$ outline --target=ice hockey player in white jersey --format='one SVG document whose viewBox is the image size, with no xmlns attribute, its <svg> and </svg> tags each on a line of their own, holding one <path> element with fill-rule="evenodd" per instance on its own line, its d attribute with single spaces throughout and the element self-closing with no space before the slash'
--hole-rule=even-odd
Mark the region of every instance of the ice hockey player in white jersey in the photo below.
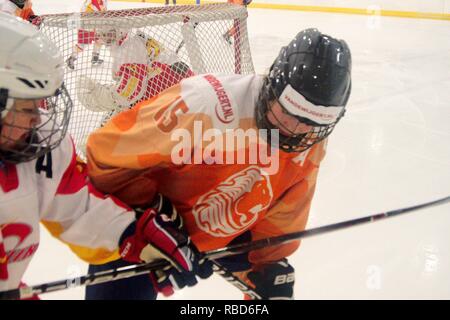
<svg viewBox="0 0 450 320">
<path fill-rule="evenodd" d="M 116 81 L 112 84 L 103 84 L 88 77 L 80 77 L 77 84 L 77 97 L 84 107 L 91 111 L 98 112 L 110 111 L 114 113 L 132 106 L 140 101 L 149 99 L 166 89 L 178 83 L 183 79 L 194 75 L 187 64 L 183 63 L 175 53 L 167 49 L 159 41 L 139 31 L 136 35 L 129 35 L 112 48 L 113 63 L 112 68 L 112 77 Z"/>
<path fill-rule="evenodd" d="M 94 48 L 93 49 L 91 63 L 94 65 L 102 64 L 103 60 L 99 58 L 100 54 L 100 49 L 104 43 L 101 36 L 94 30 L 88 30 L 78 29 L 78 37 L 77 44 L 73 47 L 73 51 L 71 55 L 66 62 L 67 66 L 71 69 L 75 69 L 75 62 L 79 54 L 84 51 L 86 45 L 93 44 Z M 81 9 L 81 12 L 84 13 L 103 12 L 107 10 L 107 0 L 85 0 Z"/>
<path fill-rule="evenodd" d="M 77 161 L 72 140 L 66 133 L 73 103 L 63 83 L 63 59 L 56 46 L 32 25 L 8 14 L 0 13 L 0 41 L 2 45 L 0 52 L 0 282 L 0 291 L 15 289 L 20 286 L 22 277 L 39 245 L 39 222 L 43 223 L 51 234 L 64 242 L 82 259 L 93 264 L 99 264 L 118 259 L 121 236 L 132 237 L 143 249 L 162 248 L 158 252 L 170 257 L 170 262 L 187 272 L 193 271 L 195 254 L 191 255 L 189 241 L 174 244 L 165 234 L 155 231 L 155 221 L 163 216 L 154 208 L 162 208 L 158 203 L 140 211 L 147 218 L 136 225 L 136 212 L 115 198 L 99 193 L 88 180 L 84 164 Z M 167 219 L 158 225 L 170 230 L 172 221 Z M 150 259 L 143 256 L 142 261 Z"/>
</svg>

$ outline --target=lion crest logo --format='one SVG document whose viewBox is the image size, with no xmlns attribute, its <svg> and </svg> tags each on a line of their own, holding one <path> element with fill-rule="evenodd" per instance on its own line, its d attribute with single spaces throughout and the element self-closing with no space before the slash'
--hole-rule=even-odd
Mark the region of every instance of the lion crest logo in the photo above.
<svg viewBox="0 0 450 320">
<path fill-rule="evenodd" d="M 196 223 L 199 228 L 207 233 L 216 237 L 227 237 L 240 232 L 252 224 L 257 220 L 259 213 L 268 208 L 273 198 L 273 194 L 269 176 L 257 166 L 251 166 L 231 176 L 226 180 L 220 183 L 217 187 L 200 197 L 193 209 L 193 213 Z"/>
</svg>

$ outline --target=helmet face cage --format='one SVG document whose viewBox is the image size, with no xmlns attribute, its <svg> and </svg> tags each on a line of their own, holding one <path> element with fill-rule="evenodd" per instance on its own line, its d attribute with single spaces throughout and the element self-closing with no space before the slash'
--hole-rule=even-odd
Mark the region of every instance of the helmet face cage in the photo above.
<svg viewBox="0 0 450 320">
<path fill-rule="evenodd" d="M 324 34 L 316 29 L 312 28 L 301 31 L 287 46 L 282 47 L 269 72 L 265 78 L 258 101 L 256 120 L 259 128 L 270 129 L 279 129 L 279 148 L 287 152 L 303 152 L 330 135 L 336 125 L 344 115 L 346 106 L 351 92 L 351 52 L 344 40 L 339 40 Z M 273 110 L 276 100 L 279 104 L 283 112 L 289 115 L 292 119 L 287 118 L 280 122 L 276 115 L 281 115 Z"/>
<path fill-rule="evenodd" d="M 313 127 L 310 131 L 300 134 L 294 134 L 287 136 L 283 134 L 279 130 L 279 136 L 278 147 L 285 152 L 302 152 L 310 148 L 324 139 L 332 132 L 336 124 L 343 116 L 345 112 L 345 108 L 335 122 L 325 125 L 318 124 L 308 119 L 291 115 L 297 119 L 299 124 L 302 123 Z M 270 84 L 268 77 L 266 77 L 264 81 L 264 86 L 260 93 L 258 100 L 258 104 L 256 108 L 256 122 L 259 129 L 267 129 L 268 141 L 272 141 L 271 138 L 270 130 L 283 128 L 284 131 L 291 132 L 288 128 L 284 127 L 282 123 L 280 122 L 276 125 L 270 122 L 267 117 L 270 112 L 276 120 L 277 119 L 276 115 L 272 112 L 273 101 L 277 101 L 275 94 Z"/>
<path fill-rule="evenodd" d="M 15 110 L 14 107 L 9 110 L 12 114 L 12 120 L 7 123 L 0 122 L 1 138 L 4 141 L 10 141 L 15 144 L 12 148 L 1 147 L 0 152 L 0 162 L 17 163 L 26 162 L 37 158 L 49 152 L 58 146 L 66 134 L 73 105 L 72 101 L 67 90 L 63 84 L 53 96 L 42 99 L 36 108 L 36 112 L 40 118 L 40 122 L 31 128 L 25 128 L 16 123 L 15 119 L 23 111 Z M 17 142 L 10 136 L 14 129 L 28 130 L 29 132 L 25 140 Z M 37 104 L 39 99 L 35 99 L 34 103 Z"/>
</svg>

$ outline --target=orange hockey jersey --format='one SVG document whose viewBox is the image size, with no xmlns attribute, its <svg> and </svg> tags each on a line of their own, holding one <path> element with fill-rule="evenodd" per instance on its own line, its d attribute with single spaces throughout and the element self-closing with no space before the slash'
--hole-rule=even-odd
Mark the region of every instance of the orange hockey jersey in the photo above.
<svg viewBox="0 0 450 320">
<path fill-rule="evenodd" d="M 87 147 L 89 173 L 93 183 L 103 192 L 111 193 L 130 205 L 141 206 L 148 204 L 156 192 L 160 192 L 170 198 L 184 219 L 185 225 L 193 241 L 201 252 L 223 247 L 239 235 L 250 230 L 253 240 L 299 231 L 305 228 L 315 187 L 319 164 L 324 155 L 325 140 L 303 153 L 286 153 L 276 148 L 271 150 L 263 133 L 257 140 L 249 138 L 253 132 L 258 132 L 254 118 L 256 102 L 264 78 L 256 75 L 220 75 L 207 74 L 185 79 L 151 99 L 140 103 L 131 109 L 120 113 L 90 136 Z M 289 255 L 297 249 L 299 241 L 255 251 L 249 255 L 250 262 L 255 264 L 278 260 Z"/>
</svg>

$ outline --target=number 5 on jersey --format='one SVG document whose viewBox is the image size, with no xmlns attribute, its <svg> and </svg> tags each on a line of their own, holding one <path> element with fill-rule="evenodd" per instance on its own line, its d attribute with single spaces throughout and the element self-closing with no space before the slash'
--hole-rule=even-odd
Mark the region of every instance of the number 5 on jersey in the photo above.
<svg viewBox="0 0 450 320">
<path fill-rule="evenodd" d="M 186 114 L 189 109 L 182 100 L 180 96 L 177 96 L 174 102 L 160 109 L 156 114 L 154 118 L 157 123 L 158 128 L 163 132 L 168 133 L 176 127 L 178 123 L 178 119 L 179 111 Z"/>
</svg>

